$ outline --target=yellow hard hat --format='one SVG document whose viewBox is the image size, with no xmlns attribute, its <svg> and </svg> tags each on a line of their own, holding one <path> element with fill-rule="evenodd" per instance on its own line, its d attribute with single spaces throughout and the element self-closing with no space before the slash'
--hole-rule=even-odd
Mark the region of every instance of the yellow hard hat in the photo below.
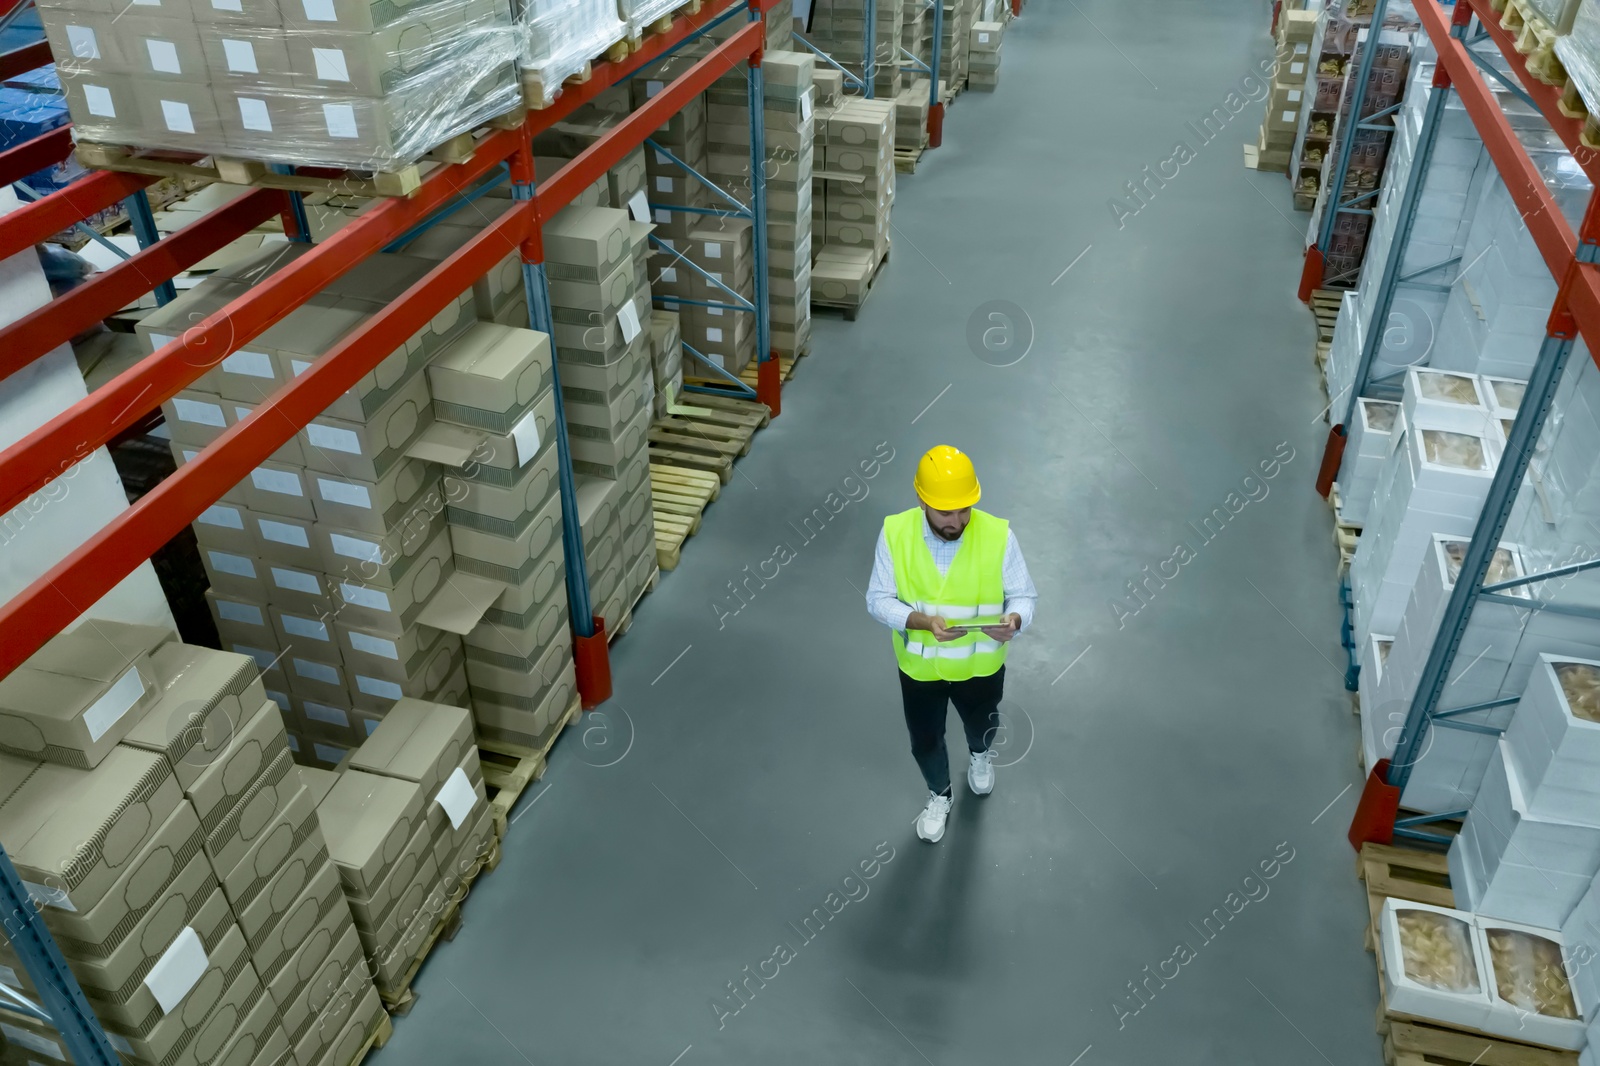
<svg viewBox="0 0 1600 1066">
<path fill-rule="evenodd" d="M 922 501 L 937 510 L 952 511 L 972 506 L 980 500 L 981 488 L 970 458 L 951 445 L 939 445 L 929 450 L 919 462 L 914 481 L 917 494 Z"/>
</svg>

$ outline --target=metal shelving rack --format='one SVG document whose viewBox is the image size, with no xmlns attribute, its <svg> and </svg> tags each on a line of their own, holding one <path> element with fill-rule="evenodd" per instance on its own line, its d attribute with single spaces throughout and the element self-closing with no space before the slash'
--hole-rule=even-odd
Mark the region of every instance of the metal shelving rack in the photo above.
<svg viewBox="0 0 1600 1066">
<path fill-rule="evenodd" d="M 1454 726 L 1495 733 L 1494 728 L 1455 720 L 1464 713 L 1517 702 L 1514 696 L 1465 707 L 1440 709 L 1440 699 L 1477 603 L 1510 602 L 1524 609 L 1559 609 L 1559 605 L 1503 597 L 1504 591 L 1599 567 L 1600 560 L 1591 560 L 1492 585 L 1484 585 L 1494 551 L 1499 544 L 1567 362 L 1580 336 L 1600 363 L 1600 199 L 1592 196 L 1576 234 L 1562 216 L 1548 187 L 1521 144 L 1480 70 L 1487 66 L 1471 47 L 1492 40 L 1523 84 L 1525 98 L 1539 110 L 1594 184 L 1600 187 L 1600 156 L 1580 144 L 1582 121 L 1566 117 L 1557 105 L 1560 92 L 1531 76 L 1488 0 L 1457 0 L 1452 7 L 1437 0 L 1417 0 L 1416 11 L 1439 56 L 1433 86 L 1393 244 L 1384 263 L 1375 323 L 1370 326 L 1344 423 L 1333 427 L 1320 481 L 1337 468 L 1343 430 L 1367 381 L 1399 275 L 1399 266 L 1449 91 L 1458 95 L 1559 288 L 1541 348 L 1422 675 L 1392 758 L 1380 761 L 1371 771 L 1347 835 L 1354 846 L 1400 838 L 1441 843 L 1448 839 L 1421 826 L 1465 814 L 1460 811 L 1400 818 L 1400 797 L 1431 728 Z M 1475 15 L 1480 28 L 1468 36 Z"/>
<path fill-rule="evenodd" d="M 92 451 L 144 421 L 151 411 L 360 262 L 474 197 L 508 166 L 517 204 L 394 301 L 9 602 L 0 606 L 0 677 L 7 675 L 208 508 L 514 248 L 520 252 L 531 328 L 551 333 L 552 319 L 540 227 L 721 76 L 743 63 L 749 67 L 753 192 L 745 209 L 759 235 L 766 234 L 762 102 L 765 17 L 776 0 L 722 0 L 676 18 L 667 32 L 647 37 L 639 50 L 619 62 L 595 62 L 590 80 L 565 88 L 549 108 L 528 113 L 519 128 L 496 130 L 478 143 L 470 160 L 432 170 L 412 196 L 385 201 L 0 454 L 0 514 L 12 509 Z M 291 238 L 306 239 L 304 216 L 297 195 L 257 188 L 89 279 L 70 292 L 0 330 L 0 376 L 10 376 L 276 214 Z M 4 931 L 44 995 L 44 1007 L 78 1062 L 111 1065 L 119 1062 L 6 855 L 0 847 L 0 906 L 8 916 Z M 580 154 L 547 178 L 536 180 L 532 140 L 600 92 L 741 15 L 747 23 Z M 553 384 L 567 585 L 580 694 L 587 709 L 611 696 L 610 671 L 603 619 L 595 618 L 585 568 L 559 378 Z M 149 187 L 153 177 L 98 170 L 69 187 L 0 216 L 0 259 L 8 258 Z M 9 184 L 67 157 L 73 145 L 66 127 L 0 154 L 0 184 Z M 779 413 L 779 364 L 766 339 L 766 241 L 755 241 L 759 335 L 757 399 Z M 37 1017 L 39 1012 L 0 994 L 0 1007 Z M 50 59 L 31 54 L 3 60 L 36 66 Z"/>
</svg>

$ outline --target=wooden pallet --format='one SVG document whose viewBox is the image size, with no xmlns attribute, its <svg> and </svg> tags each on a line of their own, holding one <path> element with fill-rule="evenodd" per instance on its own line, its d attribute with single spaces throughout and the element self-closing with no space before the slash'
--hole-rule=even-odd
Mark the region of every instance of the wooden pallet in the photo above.
<svg viewBox="0 0 1600 1066">
<path fill-rule="evenodd" d="M 382 1013 L 362 1047 L 350 1061 L 349 1066 L 359 1066 L 373 1050 L 382 1049 L 393 1035 L 393 1023 L 388 1013 Z"/>
<path fill-rule="evenodd" d="M 1342 576 L 1347 573 L 1359 544 L 1362 528 L 1335 523 L 1333 531 L 1333 541 L 1339 553 L 1339 561 L 1335 574 Z"/>
<path fill-rule="evenodd" d="M 894 152 L 896 172 L 913 174 L 927 145 L 921 145 L 914 148 L 907 147 L 903 148 L 897 147 Z"/>
<path fill-rule="evenodd" d="M 890 256 L 890 250 L 886 249 L 883 256 L 873 270 L 860 301 L 855 303 L 840 301 L 836 302 L 817 298 L 814 288 L 811 304 L 813 309 L 825 309 L 841 311 L 846 321 L 855 321 L 868 298 L 873 290 Z"/>
<path fill-rule="evenodd" d="M 556 85 L 545 85 L 534 72 L 522 72 L 521 79 L 524 105 L 531 110 L 541 110 L 551 106 L 564 88 L 585 84 L 592 79 L 592 62 L 586 61 L 578 72 L 568 76 Z"/>
<path fill-rule="evenodd" d="M 336 193 L 372 197 L 406 197 L 420 187 L 425 163 L 460 163 L 470 159 L 477 143 L 487 135 L 487 129 L 517 128 L 523 123 L 525 111 L 519 106 L 487 123 L 485 128 L 451 137 L 426 154 L 422 160 L 393 171 L 380 171 L 367 176 L 351 171 L 332 177 L 294 173 L 279 174 L 260 161 L 81 141 L 74 146 L 78 159 L 86 167 L 189 181 L 217 182 L 306 193 Z"/>
<path fill-rule="evenodd" d="M 1319 289 L 1314 291 L 1311 304 L 1317 327 L 1317 338 L 1314 354 L 1314 361 L 1319 369 L 1323 366 L 1331 348 L 1335 326 L 1342 300 L 1344 290 L 1332 289 Z"/>
<path fill-rule="evenodd" d="M 769 422 L 770 412 L 765 405 L 737 398 L 696 394 L 694 404 L 673 405 L 667 417 L 653 422 L 648 438 L 652 462 L 712 472 L 725 484 L 732 479 L 732 461 L 748 453 L 754 433 Z"/>
<path fill-rule="evenodd" d="M 1548 85 L 1565 86 L 1568 80 L 1565 70 L 1555 52 L 1555 43 L 1559 35 L 1544 17 L 1520 0 L 1509 0 L 1500 20 L 1502 28 L 1513 35 L 1517 52 L 1525 58 L 1529 74 Z"/>
<path fill-rule="evenodd" d="M 708 472 L 652 462 L 650 467 L 655 534 L 658 566 L 662 570 L 673 570 L 679 562 L 683 542 L 699 529 L 704 510 L 720 494 L 721 480 Z"/>
<path fill-rule="evenodd" d="M 379 988 L 379 996 L 390 1016 L 403 1016 L 414 1006 L 416 998 L 411 986 L 420 969 L 439 942 L 453 940 L 461 925 L 461 908 L 472 886 L 478 877 L 497 868 L 501 858 L 500 835 L 498 831 L 489 837 L 487 848 L 464 873 L 461 881 L 449 900 L 434 927 L 407 968 L 396 990 L 389 993 Z"/>
<path fill-rule="evenodd" d="M 701 9 L 703 0 L 691 0 L 643 27 L 639 36 L 625 38 L 622 44 L 626 45 L 627 51 L 623 53 L 623 57 L 638 51 L 643 47 L 646 38 L 670 33 L 674 22 L 680 16 L 697 14 Z"/>
<path fill-rule="evenodd" d="M 644 596 L 655 589 L 660 580 L 660 569 L 659 565 L 641 590 L 633 599 L 623 614 L 621 621 L 613 627 L 607 622 L 607 636 L 608 644 L 613 642 L 631 628 L 634 612 Z"/>
<path fill-rule="evenodd" d="M 702 376 L 685 373 L 684 384 L 725 390 L 730 397 L 739 398 L 746 396 L 743 392 L 736 389 L 727 378 Z M 808 347 L 794 358 L 778 355 L 780 384 L 786 383 L 792 377 L 797 359 L 808 353 Z M 759 377 L 759 364 L 752 359 L 739 374 L 739 380 L 751 390 L 757 389 Z"/>
<path fill-rule="evenodd" d="M 548 753 L 561 734 L 581 711 L 581 700 L 575 695 L 543 746 L 535 748 L 479 737 L 478 744 L 481 765 L 497 837 L 504 839 L 510 813 L 523 792 L 542 777 L 546 769 Z"/>
</svg>

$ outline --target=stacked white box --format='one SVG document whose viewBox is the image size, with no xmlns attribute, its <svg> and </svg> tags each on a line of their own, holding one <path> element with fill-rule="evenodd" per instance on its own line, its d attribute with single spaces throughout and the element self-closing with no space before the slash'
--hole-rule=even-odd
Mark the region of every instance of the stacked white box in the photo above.
<svg viewBox="0 0 1600 1066">
<path fill-rule="evenodd" d="M 1566 658 L 1544 653 L 1528 682 L 1505 738 L 1525 776 L 1531 811 L 1541 817 L 1564 819 L 1600 827 L 1600 721 L 1594 720 L 1595 709 L 1590 701 L 1577 704 L 1584 713 L 1575 713 L 1563 681 L 1577 692 L 1600 679 L 1600 662 Z"/>
<path fill-rule="evenodd" d="M 1384 744 L 1391 751 L 1397 739 L 1397 731 L 1404 721 L 1403 712 L 1396 721 L 1393 708 L 1380 709 L 1379 691 L 1394 638 L 1388 635 L 1372 634 L 1361 646 L 1358 655 L 1358 695 L 1362 734 L 1362 767 L 1368 772 L 1379 759 L 1385 757 Z"/>
<path fill-rule="evenodd" d="M 1377 925 L 1377 949 L 1385 978 L 1386 1010 L 1472 1028 L 1481 1028 L 1490 1015 L 1489 964 L 1482 954 L 1482 943 L 1474 934 L 1473 917 L 1470 913 L 1392 898 L 1385 900 Z M 1427 966 L 1438 959 L 1407 959 L 1405 949 L 1408 936 L 1453 946 L 1456 958 L 1450 974 L 1427 972 Z"/>
<path fill-rule="evenodd" d="M 1338 479 L 1340 498 L 1340 521 L 1353 525 L 1364 525 L 1373 502 L 1373 493 L 1384 463 L 1392 450 L 1394 436 L 1399 430 L 1398 418 L 1401 406 L 1391 401 L 1363 398 L 1358 401 L 1354 418 L 1347 428 L 1347 439 Z"/>
<path fill-rule="evenodd" d="M 1455 373 L 1431 368 L 1413 368 L 1407 370 L 1404 378 L 1402 408 L 1406 427 L 1447 430 L 1464 433 L 1481 434 L 1487 432 L 1490 415 L 1489 403 L 1476 375 Z"/>
<path fill-rule="evenodd" d="M 1480 915 L 1473 921 L 1481 955 L 1487 965 L 1490 1010 L 1483 1026 L 1484 1031 L 1546 1046 L 1575 1050 L 1585 1046 L 1587 1036 L 1583 1018 L 1593 1005 L 1584 999 L 1574 980 L 1575 962 L 1559 928 L 1500 920 Z"/>
<path fill-rule="evenodd" d="M 1499 741 L 1458 836 L 1451 846 L 1448 863 L 1457 899 L 1480 915 L 1552 929 L 1561 928 L 1600 870 L 1600 827 L 1544 818 L 1531 812 L 1522 772 L 1507 740 Z"/>
<path fill-rule="evenodd" d="M 1394 632 L 1399 626 L 1414 578 L 1434 534 L 1470 535 L 1476 525 L 1498 458 L 1497 438 L 1422 428 L 1405 432 L 1379 476 L 1374 498 L 1384 502 L 1370 514 L 1350 569 L 1357 635 L 1362 641 L 1373 631 Z"/>
</svg>

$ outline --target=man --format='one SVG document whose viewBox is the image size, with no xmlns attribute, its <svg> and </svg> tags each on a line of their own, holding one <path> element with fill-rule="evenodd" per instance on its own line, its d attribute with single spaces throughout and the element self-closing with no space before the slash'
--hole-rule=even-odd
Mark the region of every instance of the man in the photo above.
<svg viewBox="0 0 1600 1066">
<path fill-rule="evenodd" d="M 942 838 L 953 797 L 945 739 L 948 704 L 952 701 L 961 717 L 969 750 L 968 784 L 975 795 L 988 795 L 994 787 L 992 737 L 997 727 L 1008 642 L 1032 621 L 1037 595 L 1009 522 L 974 508 L 982 491 L 970 459 L 954 447 L 941 444 L 921 457 L 913 483 L 921 506 L 886 518 L 877 544 L 874 565 L 866 596 L 869 613 L 891 629 L 911 749 L 929 789 L 927 804 L 914 825 L 920 838 L 933 844 Z"/>
</svg>

